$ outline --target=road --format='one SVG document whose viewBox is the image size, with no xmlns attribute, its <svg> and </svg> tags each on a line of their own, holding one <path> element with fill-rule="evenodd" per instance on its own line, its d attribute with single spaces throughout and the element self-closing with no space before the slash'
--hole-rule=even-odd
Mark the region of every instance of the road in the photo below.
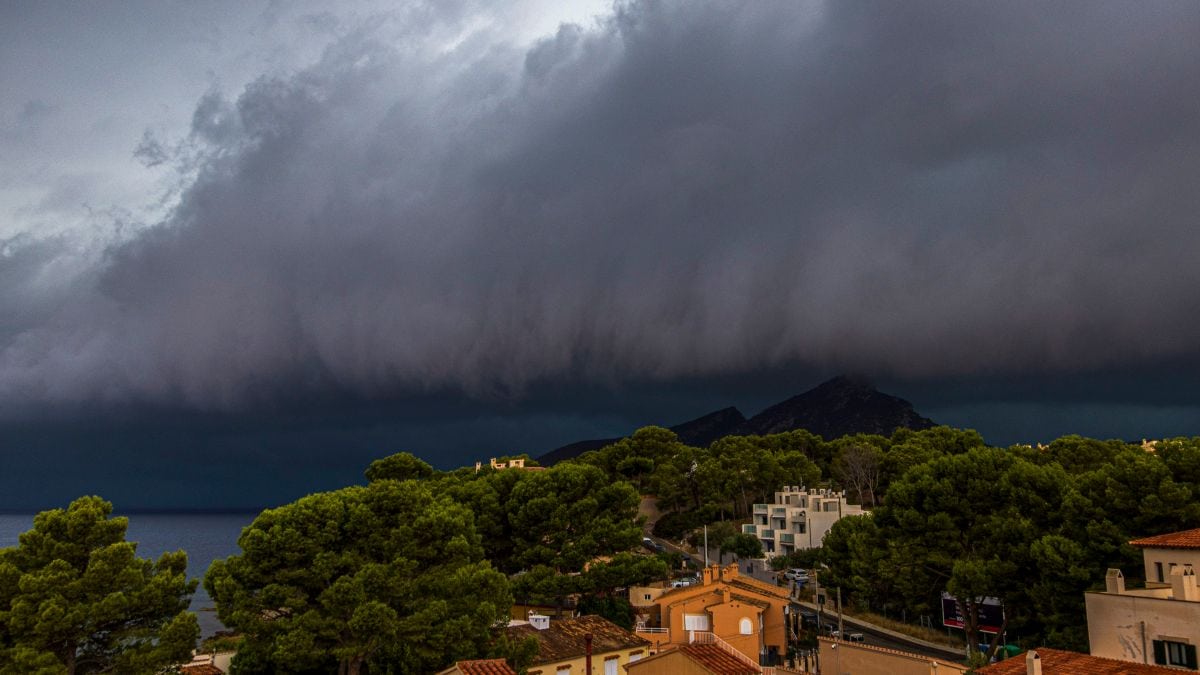
<svg viewBox="0 0 1200 675">
<path fill-rule="evenodd" d="M 860 623 L 848 618 L 844 622 L 846 635 L 858 633 L 862 635 L 864 644 L 910 652 L 914 652 L 951 660 L 961 659 L 961 654 L 949 648 L 933 650 L 922 645 L 893 638 L 885 634 L 873 632 L 868 625 L 851 626 Z M 771 584 L 778 584 L 778 574 L 773 571 L 760 560 L 738 562 L 741 573 Z M 692 562 L 693 567 L 700 569 L 704 563 L 704 555 L 703 550 L 697 553 L 691 553 L 672 542 L 652 535 L 645 535 L 663 545 L 667 550 L 679 553 Z M 721 556 L 719 551 L 710 546 L 708 559 L 710 563 L 726 564 L 734 562 L 736 558 L 729 554 Z M 837 622 L 836 612 L 824 612 L 821 618 L 822 626 L 832 626 L 836 628 Z M 792 612 L 811 611 L 807 607 L 795 602 L 792 606 Z"/>
</svg>

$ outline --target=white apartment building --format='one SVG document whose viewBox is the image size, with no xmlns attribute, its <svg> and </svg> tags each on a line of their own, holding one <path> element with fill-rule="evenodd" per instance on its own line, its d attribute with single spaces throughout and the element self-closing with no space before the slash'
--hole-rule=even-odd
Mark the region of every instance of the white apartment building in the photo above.
<svg viewBox="0 0 1200 675">
<path fill-rule="evenodd" d="M 1142 664 L 1151 664 L 1197 670 L 1197 648 L 1200 644 L 1200 590 L 1195 572 L 1200 569 L 1200 528 L 1134 540 L 1129 544 L 1143 548 L 1146 588 L 1126 588 L 1121 570 L 1108 569 L 1105 591 L 1085 593 L 1090 651 L 1092 655 Z"/>
<path fill-rule="evenodd" d="M 753 523 L 743 525 L 742 533 L 753 534 L 759 538 L 768 557 L 790 553 L 795 550 L 819 547 L 823 538 L 835 522 L 845 516 L 863 515 L 864 511 L 860 505 L 850 505 L 846 501 L 844 492 L 825 489 L 809 490 L 801 486 L 785 486 L 775 493 L 774 504 L 753 504 Z"/>
</svg>

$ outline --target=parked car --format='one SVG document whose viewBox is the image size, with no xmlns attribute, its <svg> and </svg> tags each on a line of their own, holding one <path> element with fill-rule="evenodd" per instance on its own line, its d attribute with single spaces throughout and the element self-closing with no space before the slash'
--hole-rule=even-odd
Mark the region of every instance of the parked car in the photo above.
<svg viewBox="0 0 1200 675">
<path fill-rule="evenodd" d="M 698 580 L 694 577 L 683 577 L 672 581 L 670 585 L 673 588 L 678 588 L 689 587 L 697 584 Z"/>
<path fill-rule="evenodd" d="M 642 539 L 642 546 L 650 550 L 654 550 L 657 545 L 652 539 L 646 537 Z"/>
<path fill-rule="evenodd" d="M 809 577 L 807 570 L 798 568 L 792 568 L 785 571 L 784 574 L 785 579 L 802 583 L 807 582 Z"/>
</svg>

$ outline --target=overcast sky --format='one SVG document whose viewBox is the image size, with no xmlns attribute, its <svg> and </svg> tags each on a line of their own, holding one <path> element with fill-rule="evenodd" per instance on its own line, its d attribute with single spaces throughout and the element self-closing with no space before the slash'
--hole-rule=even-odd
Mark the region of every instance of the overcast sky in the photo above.
<svg viewBox="0 0 1200 675">
<path fill-rule="evenodd" d="M 733 403 L 748 413 L 840 372 L 863 373 L 938 421 L 978 428 L 997 444 L 1075 433 L 1133 438 L 1200 433 L 1200 264 L 1200 2 L 1173 2 L 526 2 L 196 3 L 156 2 L 6 3 L 0 10 L 0 486 L 0 508 L 99 492 L 151 505 L 259 505 L 354 480 L 370 458 L 408 448 L 445 468 L 508 449 L 539 453 L 577 438 L 618 434 L 645 422 L 673 423 Z"/>
</svg>

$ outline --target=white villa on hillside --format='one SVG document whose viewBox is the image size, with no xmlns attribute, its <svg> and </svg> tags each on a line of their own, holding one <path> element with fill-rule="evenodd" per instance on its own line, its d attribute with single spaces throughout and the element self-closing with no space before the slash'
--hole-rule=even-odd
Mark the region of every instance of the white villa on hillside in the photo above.
<svg viewBox="0 0 1200 675">
<path fill-rule="evenodd" d="M 821 489 L 810 491 L 800 486 L 784 486 L 782 490 L 775 492 L 774 504 L 753 504 L 753 523 L 743 525 L 743 533 L 752 534 L 758 537 L 768 557 L 790 553 L 795 550 L 819 547 L 823 538 L 835 522 L 845 516 L 863 515 L 864 511 L 860 505 L 851 505 L 846 502 L 844 491 Z"/>
</svg>

